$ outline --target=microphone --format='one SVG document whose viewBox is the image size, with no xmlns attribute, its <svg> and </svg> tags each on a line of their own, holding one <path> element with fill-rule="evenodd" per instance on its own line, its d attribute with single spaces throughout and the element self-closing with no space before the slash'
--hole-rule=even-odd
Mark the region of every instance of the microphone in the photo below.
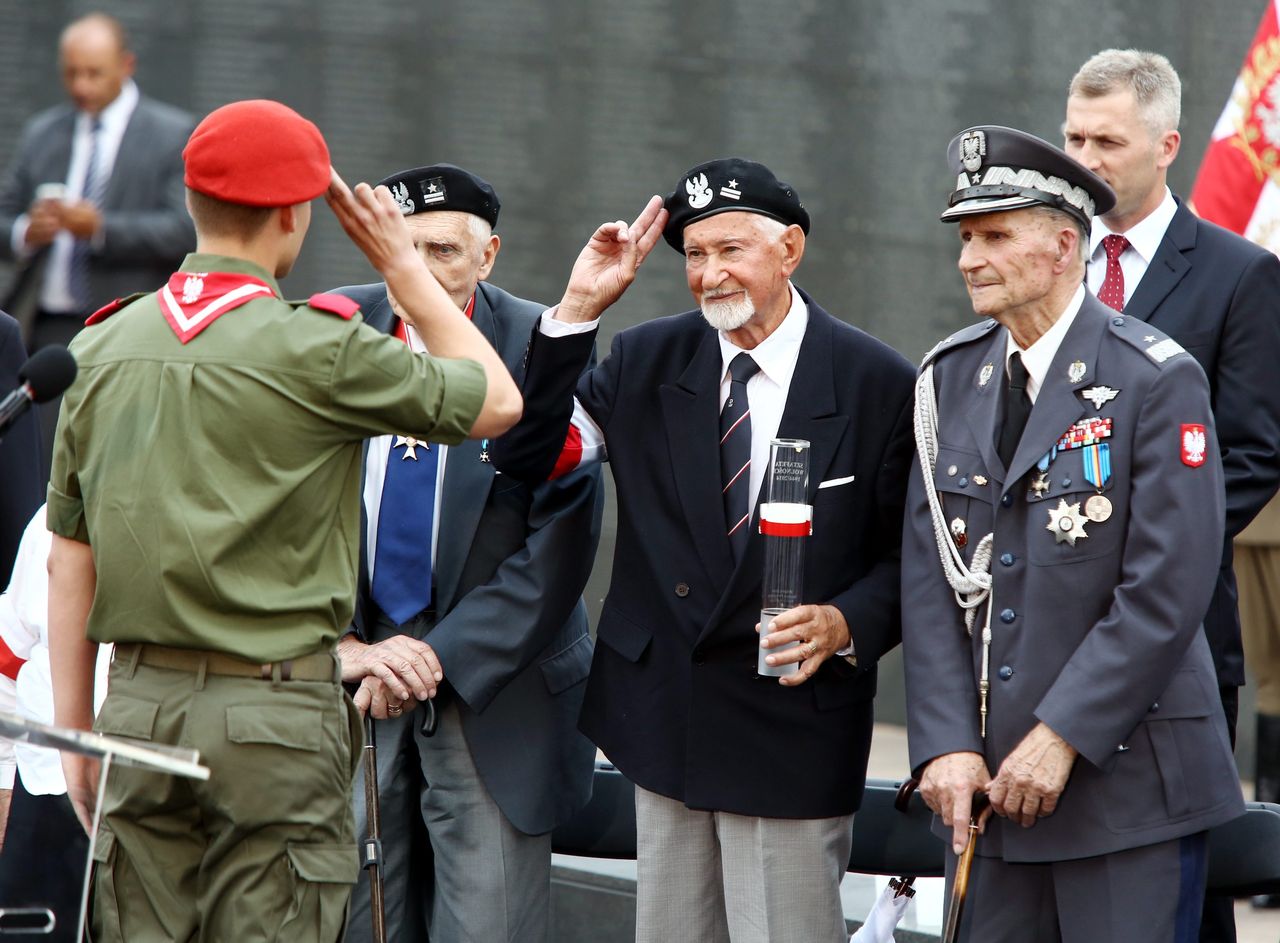
<svg viewBox="0 0 1280 943">
<path fill-rule="evenodd" d="M 4 434 L 33 403 L 42 403 L 58 397 L 71 385 L 77 375 L 77 365 L 75 359 L 65 346 L 50 346 L 43 348 L 25 362 L 18 372 L 19 379 L 25 382 L 0 401 L 0 437 Z"/>
</svg>

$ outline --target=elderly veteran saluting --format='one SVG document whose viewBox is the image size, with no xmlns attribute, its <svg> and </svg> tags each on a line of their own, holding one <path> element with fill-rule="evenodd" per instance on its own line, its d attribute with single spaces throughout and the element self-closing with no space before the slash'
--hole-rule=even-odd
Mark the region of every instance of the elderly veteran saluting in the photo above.
<svg viewBox="0 0 1280 943">
<path fill-rule="evenodd" d="M 790 282 L 803 257 L 810 220 L 795 191 L 760 163 L 734 158 L 703 163 L 682 176 L 666 202 L 665 240 L 684 257 L 688 286 L 700 309 L 634 326 L 616 335 L 608 358 L 576 382 L 590 352 L 596 317 L 623 292 L 663 223 L 656 197 L 633 226 L 602 225 L 577 260 L 565 295 L 534 336 L 525 385 L 528 422 L 498 442 L 494 457 L 502 470 L 546 474 L 560 453 L 560 469 L 607 454 L 617 487 L 619 516 L 612 582 L 602 613 L 580 726 L 638 788 L 638 940 L 844 941 L 839 885 L 850 851 L 852 817 L 860 802 L 871 735 L 876 662 L 898 642 L 898 531 L 910 452 L 909 413 L 911 367 L 888 346 L 831 316 Z M 813 449 L 808 494 L 814 515 L 801 605 L 776 618 L 777 641 L 802 644 L 768 657 L 801 667 L 781 683 L 756 676 L 764 544 L 756 508 L 772 437 L 809 439 Z"/>
<path fill-rule="evenodd" d="M 360 737 L 355 708 L 342 691 L 334 644 L 351 621 L 356 586 L 361 444 L 370 435 L 396 432 L 450 442 L 502 432 L 519 414 L 520 398 L 501 359 L 455 306 L 415 252 L 407 227 L 389 192 L 358 185 L 354 194 L 333 174 L 325 141 L 314 125 L 278 102 L 248 101 L 222 106 L 198 124 L 184 152 L 187 203 L 197 230 L 197 249 L 158 293 L 121 300 L 96 314 L 71 345 L 81 368 L 60 415 L 49 496 L 50 644 L 57 724 L 86 729 L 92 724 L 94 643 L 116 641 L 109 692 L 97 721 L 101 732 L 197 749 L 212 772 L 207 785 L 116 766 L 107 778 L 98 851 L 93 939 L 137 943 L 180 940 L 338 940 L 357 863 L 349 794 Z M 362 323 L 355 302 L 327 294 L 292 303 L 281 300 L 276 280 L 289 272 L 303 244 L 314 198 L 326 192 L 336 215 L 399 299 L 436 356 L 427 358 Z M 64 758 L 69 797 L 84 822 L 93 805 L 97 763 L 70 754 Z"/>
<path fill-rule="evenodd" d="M 919 463 L 912 471 L 903 548 L 903 624 L 911 762 L 922 778 L 921 791 L 961 850 L 974 792 L 987 792 L 995 812 L 977 849 L 961 938 L 985 941 L 1179 941 L 1196 939 L 1206 868 L 1206 829 L 1242 813 L 1241 793 L 1220 713 L 1211 657 L 1201 626 L 1219 563 L 1224 511 L 1223 482 L 1207 382 L 1196 360 L 1154 328 L 1104 307 L 1082 286 L 1090 220 L 1109 211 L 1115 196 L 1103 181 L 1047 143 L 1007 127 L 976 127 L 952 140 L 947 158 L 960 179 L 941 220 L 959 225 L 961 272 L 981 322 L 944 340 L 926 357 L 916 392 Z"/>
</svg>

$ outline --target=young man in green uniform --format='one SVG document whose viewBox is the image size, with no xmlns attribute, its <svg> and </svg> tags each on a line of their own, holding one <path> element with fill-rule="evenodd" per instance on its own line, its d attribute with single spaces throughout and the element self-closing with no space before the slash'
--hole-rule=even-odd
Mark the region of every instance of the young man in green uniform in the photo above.
<svg viewBox="0 0 1280 943">
<path fill-rule="evenodd" d="M 92 661 L 97 642 L 117 643 L 109 691 L 96 728 L 109 734 L 197 748 L 212 774 L 207 784 L 128 769 L 110 770 L 98 838 L 95 940 L 337 940 L 348 896 L 358 868 L 348 796 L 359 738 L 358 716 L 341 689 L 333 643 L 351 621 L 357 566 L 361 440 L 386 432 L 445 442 L 499 434 L 519 416 L 520 398 L 503 363 L 429 274 L 389 193 L 359 185 L 353 195 L 330 169 L 327 147 L 315 126 L 279 103 L 254 100 L 218 108 L 195 129 L 184 153 L 188 202 L 198 233 L 197 250 L 160 291 L 103 308 L 71 346 L 81 369 L 60 416 L 49 496 L 51 645 L 57 723 L 84 729 L 92 724 Z M 314 295 L 307 305 L 282 301 L 275 279 L 291 270 L 310 222 L 310 201 L 325 191 L 337 216 L 430 340 L 430 359 L 364 325 L 347 299 Z M 92 812 L 97 765 L 69 754 L 64 761 L 72 804 L 86 824 Z M 439 679 L 439 665 L 422 666 L 425 677 Z"/>
</svg>

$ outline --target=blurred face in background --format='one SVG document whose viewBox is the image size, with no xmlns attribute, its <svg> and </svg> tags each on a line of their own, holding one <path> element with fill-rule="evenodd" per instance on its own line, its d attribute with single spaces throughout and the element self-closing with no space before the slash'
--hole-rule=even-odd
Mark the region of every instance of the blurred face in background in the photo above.
<svg viewBox="0 0 1280 943">
<path fill-rule="evenodd" d="M 89 18 L 71 24 L 63 33 L 60 44 L 59 59 L 62 80 L 67 93 L 77 109 L 95 116 L 118 97 L 124 84 L 134 74 L 135 56 L 121 45 L 121 36 L 106 21 Z"/>
</svg>

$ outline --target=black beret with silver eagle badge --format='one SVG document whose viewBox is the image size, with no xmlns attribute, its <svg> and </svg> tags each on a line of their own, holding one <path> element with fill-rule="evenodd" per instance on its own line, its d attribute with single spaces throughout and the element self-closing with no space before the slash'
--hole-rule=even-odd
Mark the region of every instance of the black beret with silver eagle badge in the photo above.
<svg viewBox="0 0 1280 943">
<path fill-rule="evenodd" d="M 387 186 L 404 216 L 433 211 L 456 211 L 470 213 L 488 222 L 491 228 L 496 226 L 500 209 L 500 201 L 492 186 L 477 175 L 451 164 L 441 163 L 397 172 L 381 180 L 378 185 Z"/>
<path fill-rule="evenodd" d="M 669 216 L 663 235 L 672 247 L 683 254 L 683 230 L 689 224 L 721 213 L 736 211 L 755 213 L 777 220 L 787 225 L 798 225 L 807 234 L 810 228 L 810 218 L 793 186 L 779 180 L 769 168 L 757 162 L 735 157 L 713 160 L 697 165 L 684 175 L 664 204 Z"/>
</svg>

